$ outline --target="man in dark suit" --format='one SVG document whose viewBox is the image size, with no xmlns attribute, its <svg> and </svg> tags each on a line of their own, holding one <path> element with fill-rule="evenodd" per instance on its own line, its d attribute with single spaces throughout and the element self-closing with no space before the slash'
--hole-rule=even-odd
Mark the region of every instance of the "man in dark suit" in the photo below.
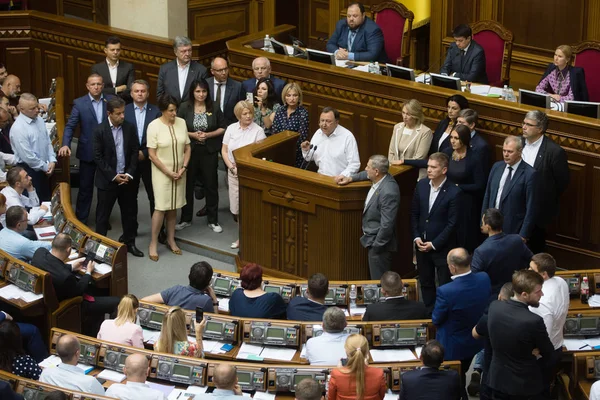
<svg viewBox="0 0 600 400">
<path fill-rule="evenodd" d="M 150 207 L 150 215 L 152 216 L 154 212 L 154 195 L 151 176 L 151 162 L 149 158 L 147 146 L 147 128 L 149 124 L 162 115 L 157 106 L 148 103 L 149 91 L 149 84 L 144 80 L 135 80 L 131 86 L 131 94 L 133 102 L 125 106 L 125 120 L 136 127 L 136 131 L 139 145 L 138 156 L 138 164 L 131 184 L 136 196 L 135 204 L 136 228 L 136 237 L 138 224 L 137 222 L 138 208 L 137 198 L 140 184 L 140 180 L 142 180 L 146 191 Z"/>
<path fill-rule="evenodd" d="M 229 77 L 229 69 L 227 60 L 221 57 L 215 57 L 211 63 L 211 72 L 213 76 L 207 79 L 210 91 L 214 101 L 218 104 L 226 119 L 227 125 L 237 122 L 236 118 L 233 111 L 237 102 L 245 99 L 245 93 L 240 82 L 234 80 Z"/>
<path fill-rule="evenodd" d="M 529 311 L 528 306 L 537 307 L 542 296 L 543 279 L 536 271 L 526 270 L 521 270 L 514 273 L 512 281 L 514 295 L 509 301 L 494 301 L 490 306 L 488 314 L 488 330 L 493 352 L 489 376 L 489 385 L 493 392 L 494 399 L 519 399 L 546 400 L 541 394 L 544 388 L 542 371 L 534 354 L 534 348 L 538 350 L 543 359 L 549 359 L 552 355 L 554 348 L 550 340 L 542 317 Z"/>
<path fill-rule="evenodd" d="M 491 290 L 490 278 L 485 274 L 472 274 L 470 267 L 470 256 L 464 248 L 455 248 L 448 253 L 447 262 L 453 281 L 438 288 L 436 301 L 432 316 L 432 322 L 437 327 L 436 339 L 445 347 L 446 353 L 445 360 L 461 360 L 461 395 L 464 400 L 468 400 L 465 384 L 466 372 L 469 368 L 473 357 L 481 350 L 482 346 L 472 335 L 472 329 L 484 313 Z"/>
<path fill-rule="evenodd" d="M 471 268 L 474 273 L 485 272 L 491 280 L 492 290 L 489 302 L 496 299 L 502 285 L 512 280 L 512 276 L 515 271 L 528 268 L 533 254 L 518 234 L 505 234 L 502 230 L 504 218 L 501 212 L 497 209 L 492 208 L 486 210 L 483 214 L 481 231 L 489 237 L 478 247 L 474 251 L 471 264 Z"/>
<path fill-rule="evenodd" d="M 76 205 L 76 217 L 86 225 L 89 215 L 93 196 L 96 167 L 93 151 L 93 132 L 98 125 L 106 120 L 106 102 L 102 93 L 103 79 L 100 75 L 94 73 L 88 77 L 86 85 L 89 93 L 74 100 L 73 108 L 64 129 L 62 145 L 57 154 L 62 157 L 68 157 L 72 154 L 70 147 L 77 125 L 80 129 L 80 135 L 78 140 L 76 156 L 79 160 L 80 182 Z"/>
<path fill-rule="evenodd" d="M 164 93 L 166 93 L 174 98 L 178 104 L 189 99 L 189 89 L 191 84 L 194 80 L 207 79 L 208 75 L 206 68 L 197 62 L 192 60 L 192 44 L 189 38 L 182 36 L 176 36 L 174 40 L 173 46 L 176 59 L 161 65 L 159 72 L 157 84 L 157 97 L 159 97 Z"/>
<path fill-rule="evenodd" d="M 398 185 L 393 176 L 388 173 L 389 163 L 387 157 L 380 155 L 372 155 L 369 160 L 363 172 L 349 176 L 339 175 L 336 179 L 339 185 L 344 185 L 354 181 L 361 181 L 370 180 L 372 185 L 365 202 L 362 220 L 362 227 L 363 235 L 360 240 L 362 246 L 368 249 L 368 257 L 371 280 L 379 280 L 383 274 L 391 269 L 392 253 L 397 251 L 397 241 L 395 229 L 396 219 L 400 201 L 400 193 Z"/>
<path fill-rule="evenodd" d="M 404 285 L 399 274 L 393 271 L 386 271 L 381 278 L 381 289 L 383 298 L 380 302 L 368 305 L 362 319 L 364 321 L 402 320 L 428 319 L 428 314 L 427 309 L 423 303 L 406 299 L 403 294 Z"/>
<path fill-rule="evenodd" d="M 84 318 L 83 324 L 86 335 L 90 335 L 95 337 L 106 313 L 112 314 L 116 311 L 120 298 L 110 296 L 101 296 L 93 297 L 95 293 L 94 281 L 91 274 L 94 270 L 94 262 L 81 259 L 72 264 L 65 264 L 71 252 L 72 240 L 68 234 L 59 233 L 52 241 L 52 247 L 50 251 L 45 248 L 40 248 L 35 252 L 31 262 L 32 265 L 46 271 L 51 274 L 53 286 L 59 301 L 79 296 L 84 296 L 82 314 Z"/>
<path fill-rule="evenodd" d="M 282 92 L 285 85 L 285 81 L 281 79 L 271 76 L 271 69 L 270 60 L 265 57 L 259 57 L 253 60 L 252 66 L 254 77 L 246 80 L 242 82 L 243 89 L 244 93 L 252 93 L 259 79 L 264 78 L 269 78 L 273 84 L 276 94 L 276 99 L 278 103 L 282 103 Z"/>
<path fill-rule="evenodd" d="M 489 208 L 495 208 L 500 210 L 504 217 L 503 232 L 509 234 L 519 234 L 525 242 L 532 236 L 536 222 L 539 206 L 536 202 L 538 198 L 538 174 L 535 169 L 522 160 L 522 151 L 523 145 L 520 137 L 509 136 L 504 140 L 503 149 L 503 161 L 499 161 L 494 164 L 489 176 L 482 208 L 482 213 Z"/>
<path fill-rule="evenodd" d="M 416 248 L 417 269 L 424 303 L 429 310 L 433 308 L 436 296 L 435 276 L 437 271 L 438 282 L 440 286 L 451 281 L 446 259 L 449 250 L 455 246 L 461 191 L 458 187 L 448 181 L 446 176 L 449 159 L 446 154 L 438 152 L 430 156 L 427 165 L 427 178 L 418 182 L 415 190 L 411 208 L 411 223 L 413 238 Z"/>
<path fill-rule="evenodd" d="M 7 154 L 14 154 L 10 143 L 10 128 L 12 124 L 12 119 L 8 111 L 0 106 L 0 152 Z"/>
<path fill-rule="evenodd" d="M 104 84 L 103 93 L 108 96 L 111 95 L 117 95 L 122 98 L 129 104 L 132 100 L 130 93 L 131 85 L 135 78 L 135 72 L 133 64 L 120 60 L 121 47 L 121 43 L 119 38 L 115 36 L 111 36 L 106 39 L 104 51 L 106 55 L 106 60 L 102 62 L 93 65 L 91 69 L 91 74 L 95 73 L 102 76 Z"/>
<path fill-rule="evenodd" d="M 458 77 L 462 80 L 472 82 L 487 84 L 488 80 L 486 69 L 486 59 L 484 50 L 477 42 L 472 39 L 472 30 L 467 24 L 461 24 L 455 28 L 452 34 L 454 38 L 454 42 L 449 47 L 446 58 L 442 67 L 440 73 Z"/>
<path fill-rule="evenodd" d="M 373 61 L 386 62 L 387 58 L 384 46 L 384 36 L 379 26 L 372 20 L 366 16 L 364 5 L 358 2 L 353 2 L 348 6 L 346 19 L 338 21 L 335 30 L 329 39 L 326 46 L 328 52 L 335 53 L 336 59 L 342 60 L 359 61 Z"/>
<path fill-rule="evenodd" d="M 490 147 L 486 140 L 475 130 L 478 119 L 478 113 L 474 110 L 469 108 L 460 110 L 457 120 L 457 124 L 461 124 L 467 126 L 471 131 L 471 140 L 469 146 L 473 153 L 478 155 L 482 166 L 486 169 L 486 178 L 489 170 L 490 164 L 490 154 L 491 152 Z"/>
<path fill-rule="evenodd" d="M 548 126 L 548 117 L 544 112 L 536 110 L 528 112 L 525 116 L 523 124 L 523 131 L 524 145 L 522 155 L 523 160 L 537 171 L 539 184 L 538 190 L 541 201 L 538 206 L 540 209 L 536 223 L 528 244 L 534 254 L 544 252 L 546 248 L 546 243 L 545 239 L 547 226 L 551 223 L 558 214 L 559 209 L 560 197 L 565 191 L 569 183 L 569 170 L 566 151 L 544 134 Z"/>
<path fill-rule="evenodd" d="M 317 273 L 311 276 L 308 281 L 308 286 L 306 292 L 306 296 L 296 296 L 291 299 L 287 308 L 287 319 L 301 321 L 322 321 L 324 312 L 328 309 L 324 304 L 329 290 L 328 286 L 329 282 L 325 274 Z"/>
<path fill-rule="evenodd" d="M 96 232 L 106 237 L 110 216 L 117 199 L 120 207 L 123 231 L 122 240 L 127 246 L 128 252 L 137 257 L 143 257 L 143 253 L 135 246 L 136 229 L 137 225 L 136 205 L 137 189 L 132 182 L 136 174 L 138 160 L 139 142 L 136 131 L 136 126 L 124 120 L 125 108 L 125 101 L 118 97 L 113 97 L 107 103 L 107 120 L 95 128 L 93 137 L 94 159 L 97 165 L 96 178 L 96 185 L 98 192 L 98 202 L 96 212 Z"/>
<path fill-rule="evenodd" d="M 458 400 L 461 396 L 459 375 L 454 369 L 447 370 L 439 369 L 444 360 L 444 347 L 436 340 L 429 340 L 422 349 L 420 358 L 423 364 L 420 368 L 406 372 L 401 374 L 401 380 L 399 400 Z"/>
</svg>

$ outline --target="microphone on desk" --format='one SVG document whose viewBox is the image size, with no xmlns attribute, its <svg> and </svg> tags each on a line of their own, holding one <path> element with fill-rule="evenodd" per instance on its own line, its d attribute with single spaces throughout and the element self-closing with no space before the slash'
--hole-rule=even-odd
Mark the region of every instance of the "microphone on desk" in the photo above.
<svg viewBox="0 0 600 400">
<path fill-rule="evenodd" d="M 300 166 L 299 168 L 302 169 L 304 169 L 304 164 L 308 159 L 310 155 L 310 153 L 314 146 L 313 144 L 310 144 L 309 151 L 308 149 L 307 156 L 305 157 L 303 157 L 303 161 Z"/>
<path fill-rule="evenodd" d="M 430 72 L 439 68 L 441 63 L 441 56 L 437 61 L 436 63 L 430 65 L 430 66 L 423 74 L 424 78 L 424 82 L 422 83 L 426 83 L 431 81 L 431 74 Z M 426 77 L 429 76 L 429 78 Z"/>
<path fill-rule="evenodd" d="M 308 160 L 306 166 L 302 169 L 306 170 L 312 161 L 314 157 L 318 146 L 316 144 L 313 149 L 312 157 L 311 158 L 309 153 L 308 156 Z M 310 154 L 310 149 L 309 152 Z"/>
</svg>

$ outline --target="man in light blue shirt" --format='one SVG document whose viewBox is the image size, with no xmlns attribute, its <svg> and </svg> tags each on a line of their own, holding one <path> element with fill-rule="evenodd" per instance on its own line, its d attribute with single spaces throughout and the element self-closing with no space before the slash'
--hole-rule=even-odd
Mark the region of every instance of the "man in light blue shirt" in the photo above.
<svg viewBox="0 0 600 400">
<path fill-rule="evenodd" d="M 27 229 L 28 219 L 28 213 L 22 206 L 11 206 L 6 213 L 6 227 L 0 231 L 0 249 L 14 257 L 24 261 L 30 261 L 38 248 L 43 247 L 51 250 L 51 242 L 47 241 L 37 241 L 26 238 L 22 234 Z"/>
<path fill-rule="evenodd" d="M 233 366 L 226 364 L 220 364 L 215 370 L 213 378 L 216 388 L 211 394 L 202 396 L 202 398 L 217 398 L 221 400 L 236 400 L 242 398 L 242 390 L 238 382 L 237 374 L 235 369 Z"/>
<path fill-rule="evenodd" d="M 16 119 L 10 130 L 10 139 L 17 165 L 23 167 L 31 177 L 35 188 L 41 201 L 50 201 L 51 193 L 49 182 L 49 178 L 54 171 L 57 159 L 50 138 L 46 129 L 44 121 L 38 116 L 39 106 L 37 98 L 33 95 L 29 93 L 24 93 L 20 96 L 19 105 L 20 114 Z"/>
<path fill-rule="evenodd" d="M 323 331 L 321 335 L 310 338 L 306 344 L 306 357 L 311 365 L 319 365 L 334 366 L 338 364 L 341 358 L 346 358 L 346 353 L 344 347 L 348 335 L 344 330 L 347 324 L 345 314 L 339 307 L 329 307 L 323 315 Z"/>
</svg>

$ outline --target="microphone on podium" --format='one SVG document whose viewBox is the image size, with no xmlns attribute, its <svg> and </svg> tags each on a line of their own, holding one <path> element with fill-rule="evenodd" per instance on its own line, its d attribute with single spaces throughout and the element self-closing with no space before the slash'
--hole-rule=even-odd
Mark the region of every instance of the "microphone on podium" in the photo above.
<svg viewBox="0 0 600 400">
<path fill-rule="evenodd" d="M 307 156 L 308 159 L 306 164 L 304 168 L 302 169 L 306 170 L 312 161 L 316 152 L 318 146 L 316 144 L 312 150 L 312 158 L 310 155 L 310 151 L 309 149 L 309 153 Z"/>
</svg>

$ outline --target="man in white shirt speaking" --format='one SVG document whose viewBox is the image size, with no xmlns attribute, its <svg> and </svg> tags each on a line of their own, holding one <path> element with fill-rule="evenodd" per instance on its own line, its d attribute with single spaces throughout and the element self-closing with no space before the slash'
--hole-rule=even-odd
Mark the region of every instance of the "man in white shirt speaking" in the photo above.
<svg viewBox="0 0 600 400">
<path fill-rule="evenodd" d="M 553 256 L 547 253 L 538 253 L 533 256 L 531 260 L 529 269 L 534 271 L 541 275 L 544 280 L 542 288 L 543 296 L 540 300 L 538 308 L 529 307 L 530 311 L 542 317 L 549 337 L 555 349 L 550 358 L 546 360 L 542 359 L 542 367 L 544 382 L 544 390 L 545 398 L 550 398 L 550 385 L 556 373 L 556 368 L 561 359 L 562 353 L 562 347 L 564 342 L 563 331 L 569 307 L 569 290 L 566 281 L 560 277 L 555 276 L 556 268 L 556 262 Z"/>
<path fill-rule="evenodd" d="M 126 359 L 123 372 L 127 377 L 127 384 L 113 384 L 106 390 L 106 396 L 116 398 L 122 400 L 164 400 L 165 397 L 163 393 L 155 389 L 150 388 L 145 382 L 149 372 L 149 362 L 144 354 L 130 354 Z"/>
<path fill-rule="evenodd" d="M 331 107 L 325 107 L 321 113 L 319 123 L 320 129 L 315 132 L 310 142 L 306 141 L 301 144 L 303 156 L 307 162 L 314 161 L 318 168 L 318 173 L 321 174 L 334 177 L 343 176 L 350 176 L 358 172 L 360 165 L 360 161 L 358 149 L 356 141 L 353 135 L 350 131 L 339 124 L 339 112 L 335 109 Z"/>
</svg>

